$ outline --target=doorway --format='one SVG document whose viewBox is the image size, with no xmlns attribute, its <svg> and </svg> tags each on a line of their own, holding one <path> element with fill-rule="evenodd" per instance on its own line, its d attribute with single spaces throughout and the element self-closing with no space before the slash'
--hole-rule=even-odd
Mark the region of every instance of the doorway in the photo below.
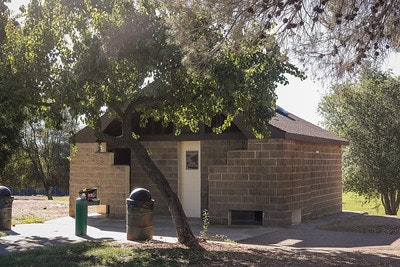
<svg viewBox="0 0 400 267">
<path fill-rule="evenodd" d="M 179 197 L 187 217 L 195 217 L 200 218 L 201 212 L 201 172 L 200 141 L 185 141 L 180 143 L 179 150 Z"/>
</svg>

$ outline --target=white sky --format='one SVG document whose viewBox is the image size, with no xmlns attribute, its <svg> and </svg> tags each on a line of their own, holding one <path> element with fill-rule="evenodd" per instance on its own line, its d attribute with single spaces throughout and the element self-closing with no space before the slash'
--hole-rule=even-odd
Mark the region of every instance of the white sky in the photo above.
<svg viewBox="0 0 400 267">
<path fill-rule="evenodd" d="M 276 92 L 278 97 L 277 104 L 289 112 L 294 114 L 310 122 L 318 125 L 323 119 L 317 112 L 318 104 L 326 90 L 317 82 L 313 82 L 309 77 L 304 81 L 290 77 L 289 80 L 289 85 L 285 86 L 279 86 Z M 383 68 L 385 70 L 392 69 L 395 75 L 400 75 L 400 53 L 395 54 L 391 54 Z M 28 3 L 28 0 L 12 0 L 12 3 L 7 4 L 11 10 L 17 10 L 20 5 Z"/>
<path fill-rule="evenodd" d="M 11 0 L 11 3 L 6 3 L 6 4 L 10 9 L 11 10 L 17 11 L 19 7 L 19 6 L 24 5 L 25 5 L 30 1 L 28 0 Z"/>
<path fill-rule="evenodd" d="M 314 82 L 309 78 L 303 81 L 290 77 L 289 81 L 291 82 L 286 86 L 279 86 L 276 92 L 278 96 L 277 104 L 289 112 L 308 121 L 317 125 L 324 120 L 317 112 L 318 104 L 325 92 L 325 90 L 318 82 Z M 400 53 L 395 54 L 391 54 L 382 68 L 385 70 L 392 69 L 394 74 L 398 76 L 400 75 Z"/>
</svg>

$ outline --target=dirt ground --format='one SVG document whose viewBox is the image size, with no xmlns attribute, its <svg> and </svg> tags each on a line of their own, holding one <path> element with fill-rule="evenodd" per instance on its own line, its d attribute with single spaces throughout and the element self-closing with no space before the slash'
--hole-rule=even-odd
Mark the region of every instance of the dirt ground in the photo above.
<svg viewBox="0 0 400 267">
<path fill-rule="evenodd" d="M 347 251 L 343 252 L 337 251 L 325 252 L 309 250 L 294 250 L 260 246 L 239 245 L 211 243 L 208 242 L 201 245 L 204 249 L 214 251 L 222 251 L 230 257 L 226 259 L 226 263 L 220 266 L 262 266 L 266 263 L 270 266 L 379 266 L 400 266 L 400 258 L 391 256 L 382 257 L 374 253 L 360 253 L 356 251 Z M 393 235 L 400 235 L 400 218 L 396 216 L 379 216 L 364 214 L 360 214 L 330 224 L 324 225 L 318 228 L 323 230 L 349 232 L 374 233 Z M 23 216 L 31 216 L 43 218 L 45 220 L 68 216 L 68 201 L 62 201 L 56 200 L 50 201 L 44 196 L 36 196 L 26 197 L 14 196 L 12 212 L 13 219 Z M 155 248 L 162 248 L 164 247 L 177 248 L 181 246 L 177 244 L 169 244 L 165 243 L 159 244 L 150 244 Z"/>
<path fill-rule="evenodd" d="M 69 204 L 68 199 L 60 200 L 48 200 L 46 196 L 42 195 L 38 195 L 34 196 L 15 196 L 12 205 L 12 218 L 17 219 L 23 217 L 33 217 L 42 218 L 44 221 L 69 216 Z M 95 212 L 95 207 L 89 207 L 89 212 Z"/>
<path fill-rule="evenodd" d="M 12 204 L 12 218 L 17 219 L 23 217 L 38 217 L 44 220 L 49 220 L 62 217 L 68 216 L 69 203 L 66 201 L 52 200 L 48 201 L 46 196 L 38 195 L 36 196 L 14 196 L 14 200 Z"/>
</svg>

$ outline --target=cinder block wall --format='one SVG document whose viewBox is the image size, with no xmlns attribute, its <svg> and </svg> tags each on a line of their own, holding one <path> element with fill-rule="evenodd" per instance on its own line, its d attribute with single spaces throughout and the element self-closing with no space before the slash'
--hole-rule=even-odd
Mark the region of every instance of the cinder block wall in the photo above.
<svg viewBox="0 0 400 267">
<path fill-rule="evenodd" d="M 312 147 L 308 146 L 306 151 L 311 155 L 308 159 L 312 162 L 308 163 L 312 166 L 311 173 L 312 171 L 311 180 L 311 205 L 310 218 L 315 218 L 330 214 L 338 213 L 342 211 L 342 155 L 340 146 L 316 146 Z M 312 148 L 312 151 L 308 150 Z"/>
<path fill-rule="evenodd" d="M 202 140 L 201 145 L 201 209 L 208 209 L 208 166 L 211 164 L 227 164 L 227 151 L 234 149 L 235 150 L 246 148 L 246 140 Z M 153 141 L 151 142 L 143 142 L 144 146 L 148 149 L 151 157 L 157 166 L 166 177 L 171 187 L 178 196 L 178 170 L 179 162 L 178 155 L 179 141 Z M 168 207 L 166 202 L 150 179 L 143 171 L 140 165 L 137 164 L 137 161 L 134 155 L 132 155 L 131 169 L 131 190 L 138 187 L 144 187 L 150 191 L 155 202 L 155 206 L 154 213 L 160 215 L 169 215 Z"/>
<path fill-rule="evenodd" d="M 227 159 L 228 151 L 235 150 L 242 150 L 247 148 L 247 140 L 243 139 L 232 139 L 230 140 L 201 140 L 201 158 L 202 162 L 201 167 L 201 210 L 209 209 L 209 182 L 208 178 L 209 176 L 208 169 L 209 166 L 218 165 L 227 165 Z"/>
<path fill-rule="evenodd" d="M 175 141 L 154 141 L 150 142 L 142 142 L 149 152 L 152 159 L 157 166 L 166 177 L 173 191 L 177 194 L 178 186 L 178 146 L 179 142 Z M 154 200 L 155 200 L 154 213 L 158 215 L 170 215 L 165 199 L 161 195 L 155 185 L 145 173 L 142 168 L 137 162 L 135 155 L 131 155 L 131 165 L 132 169 L 131 176 L 131 190 L 140 187 L 145 188 L 149 190 Z"/>
<path fill-rule="evenodd" d="M 140 187 L 148 189 L 151 193 L 155 203 L 154 213 L 158 215 L 169 215 L 168 205 L 154 184 L 144 172 L 138 163 L 134 154 L 131 155 L 131 167 L 129 171 L 129 166 L 113 166 L 113 153 L 97 153 L 98 143 L 88 144 L 78 143 L 78 152 L 72 159 L 71 164 L 70 187 L 70 215 L 75 216 L 75 200 L 78 196 L 78 191 L 85 187 L 89 187 L 94 186 L 98 187 L 99 198 L 101 198 L 101 204 L 112 205 L 109 210 L 112 215 L 114 210 L 119 210 L 119 214 L 113 217 L 123 217 L 125 213 L 125 200 L 133 189 Z M 201 177 L 201 209 L 208 209 L 208 165 L 213 164 L 227 164 L 227 151 L 244 149 L 247 145 L 246 140 L 206 140 L 201 142 L 201 158 L 202 162 Z M 172 189 L 178 194 L 178 152 L 179 141 L 153 141 L 149 142 L 143 142 L 154 162 L 166 177 Z M 128 182 L 118 179 L 114 181 L 110 181 L 109 177 L 115 177 L 117 174 L 109 175 L 110 172 L 114 172 L 119 169 L 123 170 L 123 175 L 127 175 Z M 115 191 L 112 199 L 108 200 L 105 198 L 110 194 L 106 189 L 108 184 L 112 188 L 119 187 L 119 191 L 123 192 L 120 197 Z M 106 150 L 104 142 L 102 151 Z"/>
<path fill-rule="evenodd" d="M 263 225 L 286 226 L 292 224 L 292 215 L 294 211 L 300 211 L 302 220 L 340 212 L 342 207 L 341 158 L 341 146 L 319 145 L 280 139 L 256 140 L 206 140 L 201 142 L 202 174 L 201 191 L 201 209 L 208 209 L 212 223 L 229 224 L 229 210 L 263 211 Z M 125 200 L 134 188 L 141 187 L 149 189 L 155 201 L 155 213 L 161 215 L 169 215 L 168 207 L 164 199 L 137 163 L 134 154 L 131 158 L 131 169 L 127 166 L 114 166 L 114 153 L 97 153 L 98 143 L 78 143 L 78 153 L 72 157 L 70 179 L 70 216 L 75 216 L 75 200 L 78 196 L 78 191 L 85 187 L 97 186 L 101 204 L 110 205 L 110 217 L 124 218 L 126 211 Z M 143 142 L 155 163 L 166 176 L 173 190 L 177 193 L 178 183 L 178 141 Z M 102 150 L 105 151 L 105 143 Z"/>
<path fill-rule="evenodd" d="M 341 212 L 341 151 L 340 146 L 318 145 L 279 139 L 260 140 L 248 140 L 248 151 L 228 151 L 227 165 L 217 165 L 209 167 L 209 211 L 212 223 L 230 224 L 229 210 L 263 211 L 263 225 L 268 226 L 287 226 L 291 224 L 293 212 L 300 212 L 302 221 L 324 215 Z"/>
<path fill-rule="evenodd" d="M 101 205 L 109 205 L 109 216 L 113 218 L 125 218 L 126 212 L 126 199 L 129 195 L 129 166 L 114 165 L 114 153 L 98 152 L 98 143 L 77 143 L 77 153 L 71 156 L 70 169 L 70 187 L 69 216 L 75 216 L 75 205 L 79 190 L 85 187 L 98 187 L 98 196 Z M 102 151 L 106 151 L 106 145 L 104 142 Z"/>
</svg>

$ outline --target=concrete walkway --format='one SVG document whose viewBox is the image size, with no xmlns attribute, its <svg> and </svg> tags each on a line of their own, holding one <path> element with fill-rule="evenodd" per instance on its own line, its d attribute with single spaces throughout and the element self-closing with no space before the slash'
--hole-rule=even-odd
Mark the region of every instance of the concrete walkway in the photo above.
<svg viewBox="0 0 400 267">
<path fill-rule="evenodd" d="M 367 234 L 318 230 L 316 227 L 353 216 L 358 213 L 345 212 L 338 215 L 331 216 L 285 228 L 278 228 L 247 226 L 232 226 L 210 225 L 207 232 L 208 236 L 223 235 L 232 240 L 242 244 L 266 246 L 274 248 L 327 251 L 356 251 L 386 254 L 392 256 L 400 256 L 400 236 L 379 234 Z M 126 225 L 125 220 L 117 220 L 90 215 L 88 221 L 87 236 L 79 237 L 75 235 L 75 218 L 66 217 L 49 221 L 42 224 L 25 224 L 17 225 L 7 232 L 8 236 L 0 238 L 0 253 L 14 252 L 52 245 L 69 244 L 88 240 L 103 241 L 116 241 L 131 242 L 126 240 Z M 155 217 L 153 222 L 154 228 L 154 235 L 152 239 L 167 242 L 177 242 L 173 223 L 169 217 Z M 190 219 L 189 222 L 195 235 L 199 234 L 203 226 L 199 219 Z"/>
<path fill-rule="evenodd" d="M 11 252 L 24 251 L 30 249 L 52 245 L 58 245 L 82 242 L 87 240 L 98 241 L 119 241 L 132 242 L 127 240 L 126 226 L 125 220 L 119 220 L 100 217 L 96 215 L 90 214 L 88 218 L 87 236 L 75 236 L 75 219 L 71 217 L 67 217 L 51 220 L 44 223 L 36 224 L 20 224 L 13 226 L 11 230 L 3 231 L 9 235 L 0 238 L 0 254 Z M 212 225 L 208 227 L 207 236 L 223 235 L 232 240 L 236 241 L 266 234 L 275 231 L 280 228 L 259 227 L 251 226 L 232 226 Z M 170 217 L 155 217 L 153 221 L 153 240 L 157 240 L 167 242 L 177 242 L 174 226 Z M 202 229 L 202 223 L 200 219 L 188 219 L 194 235 L 198 235 Z"/>
</svg>

